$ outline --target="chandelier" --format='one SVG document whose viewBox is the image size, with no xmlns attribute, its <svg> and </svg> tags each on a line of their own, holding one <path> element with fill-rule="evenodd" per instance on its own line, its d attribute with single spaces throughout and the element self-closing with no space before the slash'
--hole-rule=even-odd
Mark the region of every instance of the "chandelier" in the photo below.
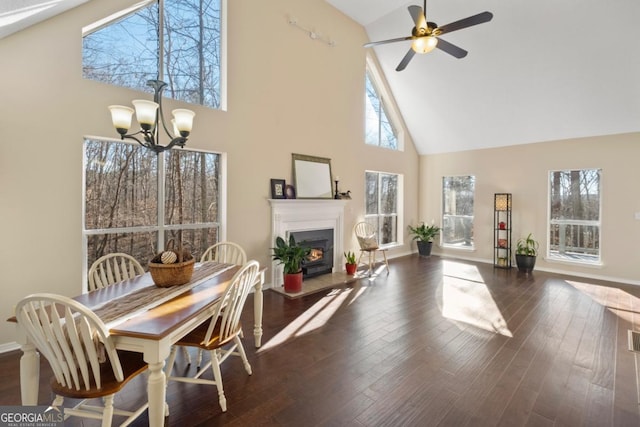
<svg viewBox="0 0 640 427">
<path fill-rule="evenodd" d="M 118 105 L 112 105 L 108 107 L 111 112 L 112 120 L 114 126 L 123 141 L 125 138 L 134 140 L 144 147 L 158 153 L 170 149 L 174 146 L 184 147 L 192 128 L 194 112 L 187 109 L 176 109 L 172 111 L 173 119 L 171 120 L 173 133 L 169 132 L 165 123 L 162 107 L 162 92 L 167 85 L 164 81 L 156 80 L 150 80 L 146 83 L 154 89 L 154 101 L 144 100 L 133 100 L 136 117 L 141 129 L 135 133 L 127 134 L 131 125 L 134 108 Z M 164 146 L 159 144 L 158 127 L 159 123 L 171 140 L 168 144 Z"/>
</svg>

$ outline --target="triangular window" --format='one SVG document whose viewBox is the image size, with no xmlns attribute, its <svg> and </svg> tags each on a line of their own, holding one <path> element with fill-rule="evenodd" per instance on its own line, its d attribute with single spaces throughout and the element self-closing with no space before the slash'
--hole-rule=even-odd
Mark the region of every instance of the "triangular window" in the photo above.
<svg viewBox="0 0 640 427">
<path fill-rule="evenodd" d="M 83 29 L 83 77 L 106 83 L 148 92 L 147 80 L 158 79 L 165 81 L 168 85 L 163 94 L 169 98 L 216 108 L 224 108 L 222 37 L 222 0 L 157 0 L 145 1 Z"/>
</svg>

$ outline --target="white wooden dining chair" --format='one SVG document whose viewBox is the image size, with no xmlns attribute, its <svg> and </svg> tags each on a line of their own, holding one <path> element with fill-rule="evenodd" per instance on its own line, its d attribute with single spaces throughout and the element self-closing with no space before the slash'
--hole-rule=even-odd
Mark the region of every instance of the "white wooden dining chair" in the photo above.
<svg viewBox="0 0 640 427">
<path fill-rule="evenodd" d="M 205 322 L 178 341 L 172 349 L 167 363 L 166 372 L 167 381 L 176 381 L 212 385 L 217 387 L 219 405 L 224 413 L 227 409 L 226 399 L 224 394 L 220 366 L 229 356 L 240 356 L 246 371 L 251 376 L 252 371 L 242 344 L 240 337 L 242 329 L 240 319 L 243 308 L 250 290 L 254 286 L 259 270 L 259 263 L 253 260 L 247 263 L 235 274 L 217 306 L 215 311 L 209 322 Z M 175 359 L 177 346 L 197 347 L 210 353 L 210 361 L 191 377 L 171 376 Z M 212 369 L 214 381 L 200 377 L 210 368 Z"/>
<path fill-rule="evenodd" d="M 360 247 L 360 255 L 357 262 L 358 266 L 364 253 L 368 253 L 368 275 L 371 276 L 374 270 L 374 267 L 376 263 L 376 255 L 378 252 L 382 253 L 387 272 L 389 275 L 389 267 L 386 255 L 386 249 L 381 249 L 378 242 L 375 228 L 372 224 L 365 222 L 359 222 L 354 227 L 354 231 Z"/>
<path fill-rule="evenodd" d="M 246 254 L 243 248 L 238 244 L 233 242 L 226 241 L 222 242 L 219 242 L 211 246 L 205 251 L 200 260 L 200 262 L 204 262 L 213 261 L 221 263 L 232 264 L 241 266 L 246 263 Z M 197 369 L 200 369 L 202 361 L 203 351 L 202 349 L 198 349 L 196 360 Z M 188 364 L 190 362 L 190 356 L 186 356 L 189 352 L 185 351 L 185 356 Z"/>
<path fill-rule="evenodd" d="M 246 254 L 243 248 L 239 245 L 233 242 L 224 241 L 226 242 L 219 242 L 209 247 L 201 257 L 200 262 L 214 261 L 222 263 L 233 264 L 243 266 L 246 262 Z"/>
<path fill-rule="evenodd" d="M 130 279 L 138 275 L 144 274 L 144 270 L 141 264 L 132 256 L 124 253 L 112 253 L 103 256 L 96 260 L 90 268 L 88 274 L 89 290 L 91 291 L 105 287 L 124 280 Z"/>
<path fill-rule="evenodd" d="M 52 390 L 56 397 L 51 405 L 58 408 L 64 404 L 64 397 L 83 400 L 71 408 L 64 408 L 65 419 L 69 416 L 75 416 L 102 420 L 102 427 L 111 426 L 113 416 L 127 416 L 125 423 L 131 422 L 147 409 L 148 401 L 133 411 L 115 409 L 113 405 L 114 395 L 124 387 L 128 381 L 148 369 L 141 353 L 116 350 L 108 331 L 102 321 L 90 310 L 83 305 L 67 297 L 53 294 L 41 293 L 25 297 L 16 305 L 16 314 L 17 322 L 42 355 L 47 359 L 54 374 L 51 383 Z M 87 400 L 97 398 L 103 398 L 104 406 L 88 405 Z"/>
<path fill-rule="evenodd" d="M 140 263 L 131 255 L 124 253 L 110 253 L 99 258 L 94 262 L 89 270 L 88 276 L 89 288 L 90 291 L 103 288 L 125 280 L 131 279 L 146 272 Z M 185 348 L 184 357 L 189 365 L 191 362 L 191 356 Z"/>
</svg>

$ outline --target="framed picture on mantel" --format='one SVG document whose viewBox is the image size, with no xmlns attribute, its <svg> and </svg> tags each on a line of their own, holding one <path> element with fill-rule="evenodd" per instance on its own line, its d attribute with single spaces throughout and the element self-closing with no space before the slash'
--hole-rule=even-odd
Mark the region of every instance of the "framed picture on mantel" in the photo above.
<svg viewBox="0 0 640 427">
<path fill-rule="evenodd" d="M 296 193 L 295 189 L 293 185 L 286 185 L 285 190 L 286 199 L 296 199 Z"/>
<path fill-rule="evenodd" d="M 285 191 L 285 180 L 283 179 L 271 179 L 271 198 L 274 199 L 284 199 L 286 198 Z"/>
</svg>

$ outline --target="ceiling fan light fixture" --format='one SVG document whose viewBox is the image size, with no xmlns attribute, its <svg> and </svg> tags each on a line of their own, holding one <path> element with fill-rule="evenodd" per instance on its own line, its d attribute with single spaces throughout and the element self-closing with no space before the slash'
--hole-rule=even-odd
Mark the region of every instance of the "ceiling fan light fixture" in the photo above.
<svg viewBox="0 0 640 427">
<path fill-rule="evenodd" d="M 438 41 L 437 37 L 429 36 L 421 37 L 417 38 L 412 41 L 411 48 L 417 53 L 422 54 L 427 53 L 431 51 L 436 48 Z"/>
</svg>

